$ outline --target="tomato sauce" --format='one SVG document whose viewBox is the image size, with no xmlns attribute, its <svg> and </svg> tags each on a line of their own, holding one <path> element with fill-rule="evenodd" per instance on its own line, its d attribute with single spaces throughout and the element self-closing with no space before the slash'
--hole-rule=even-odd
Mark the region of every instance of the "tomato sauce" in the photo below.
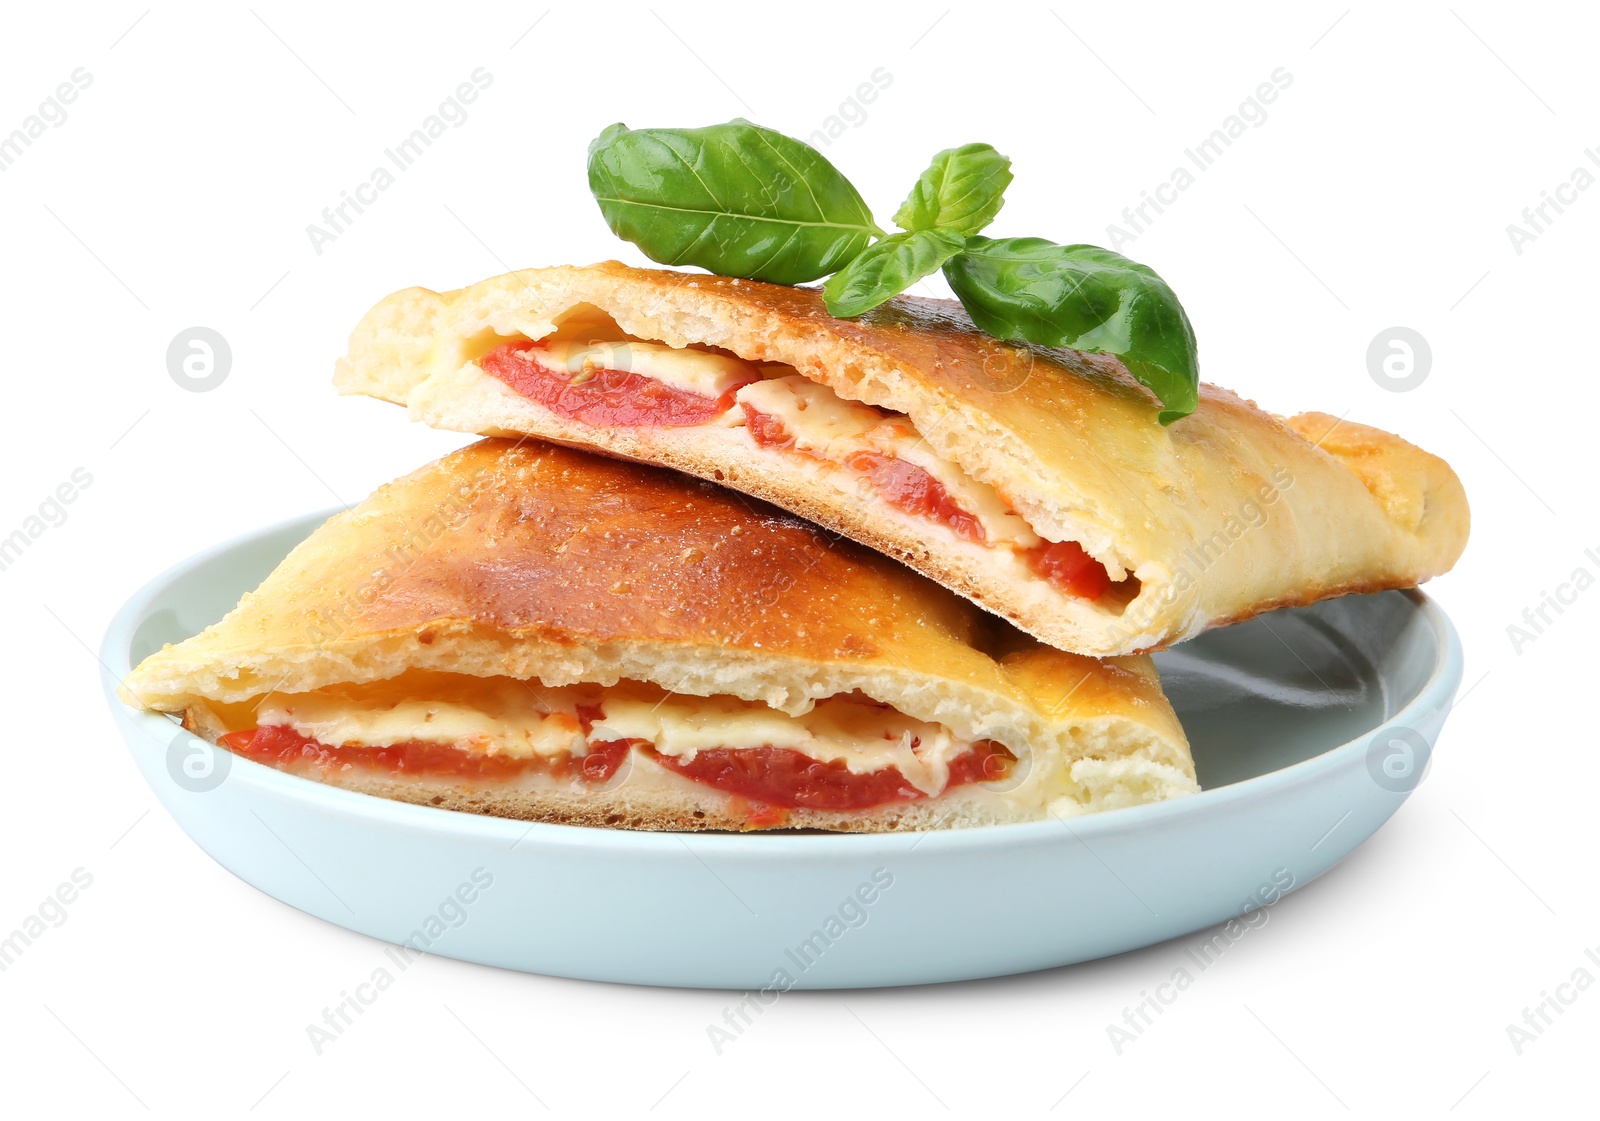
<svg viewBox="0 0 1600 1121">
<path fill-rule="evenodd" d="M 713 421 L 733 407 L 738 385 L 715 398 L 670 386 L 655 379 L 627 371 L 600 369 L 570 372 L 548 366 L 539 358 L 543 347 L 538 342 L 524 341 L 505 344 L 480 358 L 479 367 L 521 395 L 535 401 L 558 415 L 596 426 L 627 427 L 684 427 Z"/>
</svg>

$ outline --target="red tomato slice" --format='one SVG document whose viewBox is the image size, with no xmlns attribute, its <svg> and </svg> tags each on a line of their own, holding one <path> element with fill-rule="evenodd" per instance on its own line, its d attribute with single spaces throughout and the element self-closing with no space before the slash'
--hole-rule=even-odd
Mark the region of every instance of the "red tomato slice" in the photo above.
<svg viewBox="0 0 1600 1121">
<path fill-rule="evenodd" d="M 719 417 L 733 407 L 738 385 L 715 398 L 683 390 L 634 372 L 603 369 L 590 370 L 581 376 L 545 365 L 540 359 L 541 345 L 536 342 L 523 341 L 505 344 L 479 359 L 479 367 L 521 395 L 535 401 L 559 415 L 595 426 L 628 427 L 682 427 L 706 423 Z"/>
<path fill-rule="evenodd" d="M 792 749 L 767 746 L 758 748 L 700 750 L 689 760 L 658 754 L 653 757 L 661 765 L 691 779 L 759 803 L 784 807 L 835 811 L 868 809 L 887 804 L 922 800 L 929 796 L 908 782 L 898 769 L 892 767 L 856 775 L 841 761 L 821 762 Z M 985 740 L 952 760 L 947 790 L 963 784 L 995 780 L 1007 773 L 1015 758 L 998 744 Z"/>
<path fill-rule="evenodd" d="M 1086 553 L 1080 545 L 1074 542 L 1048 542 L 1029 551 L 1026 556 L 1029 564 L 1035 571 L 1069 595 L 1088 600 L 1095 600 L 1105 593 L 1112 581 L 1105 567 Z"/>
</svg>

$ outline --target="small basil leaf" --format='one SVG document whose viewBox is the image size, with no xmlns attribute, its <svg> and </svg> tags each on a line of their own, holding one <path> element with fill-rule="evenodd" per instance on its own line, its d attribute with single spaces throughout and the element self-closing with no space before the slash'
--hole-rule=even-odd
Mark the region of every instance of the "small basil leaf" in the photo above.
<svg viewBox="0 0 1600 1121">
<path fill-rule="evenodd" d="M 949 283 L 976 325 L 996 338 L 1116 355 L 1137 380 L 1157 395 L 1164 407 L 1158 418 L 1164 426 L 1192 412 L 1198 404 L 1198 362 L 1195 335 L 1172 289 L 1151 269 L 1109 250 L 1087 245 L 1061 246 L 1039 238 L 990 239 L 982 236 L 969 239 L 965 250 L 943 267 Z"/>
<path fill-rule="evenodd" d="M 855 187 L 822 155 L 804 143 L 741 119 L 700 129 L 633 129 L 613 124 L 589 145 L 588 183 L 611 230 L 663 265 L 695 265 L 721 275 L 796 285 L 835 272 L 882 233 Z"/>
<path fill-rule="evenodd" d="M 1009 159 L 987 144 L 974 143 L 939 152 L 894 216 L 895 223 L 905 230 L 914 231 L 941 228 L 969 236 L 977 233 L 992 221 L 1003 205 L 1003 193 L 1012 180 Z"/>
<path fill-rule="evenodd" d="M 873 243 L 828 280 L 823 290 L 827 311 L 835 317 L 853 317 L 868 311 L 903 291 L 918 280 L 936 271 L 964 248 L 965 238 L 943 229 L 899 233 Z"/>
</svg>

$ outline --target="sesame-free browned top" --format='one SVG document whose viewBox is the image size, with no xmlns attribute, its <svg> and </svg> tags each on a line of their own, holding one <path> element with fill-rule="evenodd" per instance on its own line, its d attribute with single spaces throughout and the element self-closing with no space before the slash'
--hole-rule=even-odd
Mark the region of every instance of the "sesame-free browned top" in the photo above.
<svg viewBox="0 0 1600 1121">
<path fill-rule="evenodd" d="M 335 370 L 336 387 L 405 404 L 413 417 L 439 427 L 492 435 L 529 434 L 678 468 L 764 498 L 896 557 L 1053 645 L 1087 654 L 1115 654 L 1177 641 L 1211 625 L 1331 595 L 1413 585 L 1449 569 L 1464 548 L 1471 518 L 1462 484 L 1446 462 L 1386 432 L 1311 412 L 1284 421 L 1223 388 L 1202 384 L 1196 412 L 1166 427 L 1157 423 L 1158 403 L 1112 356 L 1002 343 L 976 329 L 959 304 L 902 295 L 854 320 L 829 317 L 818 290 L 608 263 L 521 270 L 442 294 L 417 287 L 396 292 L 367 312 Z M 974 559 L 955 546 L 917 540 L 898 523 L 823 478 L 783 471 L 719 430 L 610 427 L 578 424 L 527 402 L 479 369 L 475 361 L 494 340 L 517 335 L 542 339 L 583 309 L 597 309 L 633 338 L 720 348 L 753 362 L 785 364 L 843 397 L 907 415 L 930 450 L 994 489 L 1045 540 L 1077 542 L 1112 571 L 1138 577 L 1137 597 L 1109 611 L 1051 590 L 1044 578 Z"/>
<path fill-rule="evenodd" d="M 1083 721 L 1132 720 L 1145 728 L 1162 755 L 1192 774 L 1184 738 L 1147 657 L 1094 660 L 1042 646 L 903 566 L 745 496 L 671 472 L 539 442 L 492 439 L 476 443 L 380 489 L 357 507 L 329 518 L 219 623 L 144 660 L 124 682 L 124 697 L 147 708 L 179 712 L 198 700 L 235 705 L 274 691 L 290 693 L 395 677 L 412 669 L 509 676 L 546 682 L 645 680 L 688 695 L 726 693 L 802 712 L 814 698 L 859 690 L 918 718 L 943 722 L 967 735 L 1023 745 L 1060 739 Z"/>
</svg>

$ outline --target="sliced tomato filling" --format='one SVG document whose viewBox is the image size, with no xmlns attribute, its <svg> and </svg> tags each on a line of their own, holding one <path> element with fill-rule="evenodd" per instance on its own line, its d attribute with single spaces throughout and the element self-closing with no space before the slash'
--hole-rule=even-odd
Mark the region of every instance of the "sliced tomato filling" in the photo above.
<svg viewBox="0 0 1600 1121">
<path fill-rule="evenodd" d="M 749 404 L 743 404 L 743 409 L 746 419 L 746 427 L 756 445 L 765 448 L 779 447 L 784 448 L 792 447 L 793 441 L 792 436 L 782 422 L 768 414 L 752 408 Z"/>
<path fill-rule="evenodd" d="M 582 757 L 517 757 L 500 754 L 476 754 L 463 751 L 448 743 L 412 741 L 386 747 L 333 746 L 305 737 L 286 726 L 272 725 L 222 735 L 218 740 L 233 753 L 282 770 L 316 770 L 335 772 L 355 768 L 423 777 L 457 777 L 504 780 L 535 771 L 563 777 L 575 776 L 587 782 L 604 783 L 615 773 L 628 752 L 626 742 L 592 744 L 590 753 Z"/>
<path fill-rule="evenodd" d="M 521 395 L 566 418 L 597 426 L 628 427 L 684 427 L 713 421 L 734 407 L 737 384 L 717 398 L 695 393 L 631 371 L 589 368 L 570 372 L 541 362 L 542 344 L 531 341 L 507 342 L 479 359 L 479 367 Z"/>
<path fill-rule="evenodd" d="M 891 455 L 862 451 L 849 456 L 846 464 L 863 475 L 890 504 L 909 513 L 945 525 L 962 538 L 978 543 L 986 543 L 986 534 L 979 519 L 961 507 L 938 479 L 922 468 Z M 1105 566 L 1091 557 L 1075 542 L 1047 542 L 1023 552 L 1024 558 L 1034 571 L 1071 596 L 1088 600 L 1096 600 L 1109 589 L 1112 580 Z M 781 421 L 744 405 L 751 439 L 761 448 L 791 447 L 794 440 Z"/>
<path fill-rule="evenodd" d="M 842 760 L 819 761 L 792 749 L 765 746 L 760 748 L 699 750 L 689 759 L 652 753 L 656 762 L 680 775 L 752 801 L 781 807 L 836 811 L 868 809 L 886 804 L 922 800 L 929 796 L 907 781 L 898 769 L 891 767 L 860 774 L 852 773 Z M 1000 744 L 983 740 L 952 760 L 946 790 L 976 782 L 991 781 L 1008 773 L 1016 758 Z M 644 741 L 616 741 L 642 745 Z"/>
<path fill-rule="evenodd" d="M 847 464 L 870 480 L 875 489 L 892 505 L 914 515 L 925 517 L 948 527 L 960 537 L 978 543 L 985 543 L 986 536 L 981 522 L 955 502 L 944 485 L 923 468 L 893 456 L 863 451 L 848 456 Z"/>
<path fill-rule="evenodd" d="M 1030 566 L 1042 576 L 1070 595 L 1087 600 L 1096 600 L 1107 591 L 1111 583 L 1109 574 L 1103 565 L 1091 557 L 1075 542 L 1047 542 L 1026 552 L 1025 556 Z"/>
<path fill-rule="evenodd" d="M 637 747 L 666 769 L 744 800 L 741 805 L 753 825 L 776 824 L 783 819 L 767 820 L 775 809 L 857 810 L 929 798 L 893 767 L 854 775 L 842 761 L 821 762 L 793 749 L 770 747 L 701 750 L 688 760 L 655 752 L 646 740 L 632 739 L 592 742 L 586 757 L 520 757 L 469 753 L 442 742 L 412 741 L 387 747 L 333 746 L 308 738 L 285 726 L 271 725 L 221 735 L 219 742 L 234 753 L 281 770 L 335 773 L 355 769 L 386 771 L 393 776 L 456 777 L 504 781 L 529 773 L 544 773 L 599 784 L 612 778 L 631 749 Z M 947 789 L 1007 776 L 1016 758 L 999 743 L 982 740 L 950 761 Z"/>
<path fill-rule="evenodd" d="M 847 464 L 868 479 L 876 490 L 892 505 L 916 516 L 925 517 L 945 525 L 963 538 L 979 543 L 987 541 L 981 522 L 952 499 L 946 487 L 926 470 L 894 456 L 875 452 L 861 451 L 848 456 Z M 793 438 L 781 421 L 746 404 L 744 408 L 747 429 L 756 445 L 765 448 L 787 448 L 793 446 Z"/>
</svg>

